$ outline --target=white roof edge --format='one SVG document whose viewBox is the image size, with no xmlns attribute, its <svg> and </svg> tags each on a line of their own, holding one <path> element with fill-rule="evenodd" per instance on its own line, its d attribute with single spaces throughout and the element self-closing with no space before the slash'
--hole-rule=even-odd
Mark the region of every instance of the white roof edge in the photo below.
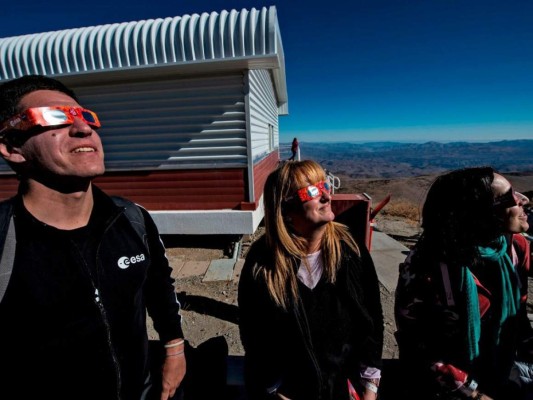
<svg viewBox="0 0 533 400">
<path fill-rule="evenodd" d="M 287 92 L 284 55 L 275 5 L 251 10 L 230 10 L 231 18 L 227 18 L 227 11 L 175 16 L 170 24 L 168 18 L 162 18 L 86 27 L 4 38 L 0 38 L 0 59 L 4 65 L 0 68 L 0 82 L 31 74 L 45 74 L 56 77 L 75 77 L 76 81 L 93 79 L 96 73 L 107 73 L 124 75 L 141 70 L 145 72 L 155 67 L 157 71 L 167 68 L 175 73 L 185 72 L 192 65 L 202 65 L 204 70 L 222 70 L 239 66 L 250 69 L 271 69 L 277 97 L 280 106 L 287 104 Z M 41 45 L 35 46 L 35 41 Z M 211 28 L 218 25 L 218 29 Z"/>
</svg>

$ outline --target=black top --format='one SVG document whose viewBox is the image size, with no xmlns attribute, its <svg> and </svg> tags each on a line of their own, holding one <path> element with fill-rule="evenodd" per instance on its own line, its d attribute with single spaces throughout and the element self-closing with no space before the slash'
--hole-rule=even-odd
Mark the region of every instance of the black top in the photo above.
<svg viewBox="0 0 533 400">
<path fill-rule="evenodd" d="M 139 399 L 148 377 L 148 341 L 146 329 L 146 309 L 150 314 L 163 342 L 183 335 L 180 324 L 179 307 L 170 275 L 171 270 L 154 223 L 146 211 L 142 210 L 145 223 L 145 235 L 141 238 L 123 211 L 106 195 L 93 186 L 95 203 L 88 226 L 68 231 L 57 229 L 38 221 L 24 208 L 21 198 L 15 198 L 13 207 L 17 242 L 13 270 L 4 298 L 0 304 L 0 354 L 6 367 L 0 377 L 1 399 L 9 398 L 6 393 L 13 393 L 13 399 L 53 398 L 58 399 Z"/>
<path fill-rule="evenodd" d="M 239 324 L 242 342 L 245 350 L 245 380 L 249 397 L 255 399 L 267 398 L 268 393 L 277 389 L 292 400 L 336 400 L 348 398 L 347 379 L 358 382 L 360 371 L 366 366 L 380 368 L 383 340 L 383 319 L 377 275 L 371 258 L 365 247 L 361 246 L 361 256 L 356 255 L 343 243 L 343 253 L 335 284 L 329 284 L 321 280 L 313 291 L 299 283 L 300 300 L 285 310 L 276 305 L 270 296 L 262 275 L 253 273 L 272 264 L 271 252 L 263 238 L 254 243 L 248 254 L 240 279 L 238 299 L 240 314 Z M 295 275 L 300 261 L 294 259 Z"/>
</svg>

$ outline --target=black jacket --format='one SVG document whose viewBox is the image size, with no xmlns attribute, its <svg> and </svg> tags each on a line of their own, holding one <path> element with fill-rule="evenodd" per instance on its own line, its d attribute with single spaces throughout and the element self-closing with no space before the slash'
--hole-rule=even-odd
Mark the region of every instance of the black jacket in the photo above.
<svg viewBox="0 0 533 400">
<path fill-rule="evenodd" d="M 95 203 L 88 227 L 71 231 L 61 231 L 38 221 L 25 210 L 19 197 L 14 198 L 15 227 L 17 243 L 13 271 L 5 296 L 0 306 L 0 351 L 7 373 L 0 375 L 1 398 L 8 398 L 9 388 L 15 399 L 53 398 L 58 399 L 139 399 L 149 377 L 148 346 L 146 323 L 146 308 L 154 322 L 154 326 L 163 341 L 183 336 L 179 311 L 168 262 L 155 225 L 148 213 L 143 209 L 146 233 L 142 241 L 121 208 L 116 206 L 108 196 L 93 186 Z"/>
<path fill-rule="evenodd" d="M 365 247 L 361 246 L 361 257 L 357 255 L 343 244 L 343 256 L 335 284 L 329 284 L 323 279 L 313 291 L 320 291 L 320 300 L 335 305 L 323 313 L 319 303 L 309 307 L 304 300 L 291 306 L 287 312 L 277 306 L 268 293 L 264 279 L 253 273 L 254 269 L 272 262 L 271 253 L 266 246 L 266 242 L 263 237 L 253 245 L 247 257 L 240 279 L 238 300 L 240 312 L 240 333 L 245 352 L 245 378 L 249 397 L 255 399 L 268 398 L 268 393 L 278 389 L 293 400 L 306 399 L 340 399 L 348 395 L 346 379 L 350 378 L 356 385 L 362 365 L 380 368 L 383 342 L 383 319 L 377 275 L 371 258 Z M 307 287 L 299 286 L 300 296 L 305 300 Z M 327 363 L 332 359 L 338 360 L 335 366 Z M 312 310 L 319 310 L 320 315 L 314 315 Z M 335 338 L 333 343 L 325 343 L 331 338 Z M 324 354 L 331 350 L 336 354 Z M 334 343 L 339 340 L 343 343 Z"/>
</svg>

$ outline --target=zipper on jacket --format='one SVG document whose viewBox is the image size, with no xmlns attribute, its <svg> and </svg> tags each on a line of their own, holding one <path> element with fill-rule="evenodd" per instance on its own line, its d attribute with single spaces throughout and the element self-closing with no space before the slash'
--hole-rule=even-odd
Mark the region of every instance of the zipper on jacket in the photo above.
<svg viewBox="0 0 533 400">
<path fill-rule="evenodd" d="M 87 264 L 82 254 L 74 242 L 73 244 L 74 248 L 76 248 L 79 257 L 78 257 L 83 267 L 82 269 L 85 273 L 88 279 L 90 287 L 92 288 L 93 294 L 93 301 L 98 310 L 105 329 L 106 340 L 113 364 L 115 372 L 116 400 L 121 400 L 120 394 L 121 382 L 121 372 L 116 353 L 112 344 L 110 327 L 105 309 L 101 301 L 97 282 L 96 284 L 94 279 L 99 280 L 97 276 L 93 277 Z M 96 263 L 99 257 L 97 257 L 99 244 L 96 251 Z"/>
<path fill-rule="evenodd" d="M 105 307 L 101 301 L 99 289 L 98 290 L 99 282 L 98 270 L 99 256 L 98 256 L 102 240 L 100 240 L 96 248 L 95 255 L 95 276 L 93 277 L 87 264 L 79 249 L 78 250 L 79 255 L 93 292 L 93 301 L 98 310 L 105 329 L 106 341 L 113 364 L 115 372 L 116 400 L 121 400 L 121 396 L 120 393 L 122 384 L 121 379 L 121 370 L 119 361 L 111 339 L 111 330 Z M 103 238 L 105 234 L 119 217 L 123 213 L 123 209 L 120 209 L 115 215 L 106 222 L 105 228 L 102 233 L 101 238 Z"/>
<path fill-rule="evenodd" d="M 104 307 L 100 300 L 99 291 L 97 288 L 95 288 L 94 297 L 95 302 L 99 310 L 106 329 L 106 337 L 111 356 L 115 367 L 116 385 L 116 395 L 117 400 L 121 399 L 120 393 L 121 383 L 121 372 L 120 367 L 115 350 L 114 349 L 111 338 L 111 332 L 108 321 L 107 315 Z"/>
<path fill-rule="evenodd" d="M 116 379 L 117 400 L 121 400 L 120 392 L 122 384 L 121 379 L 121 370 L 119 361 L 111 339 L 111 329 L 105 308 L 101 301 L 100 296 L 99 289 L 95 286 L 93 280 L 90 281 L 93 282 L 94 296 L 95 303 L 97 305 L 105 327 L 108 346 L 115 367 Z M 122 207 L 106 224 L 105 228 L 101 236 L 102 239 L 117 219 L 123 214 L 124 210 Z M 96 248 L 96 263 L 95 268 L 97 281 L 99 281 L 99 266 L 100 262 L 99 253 L 102 240 L 100 240 Z"/>
</svg>

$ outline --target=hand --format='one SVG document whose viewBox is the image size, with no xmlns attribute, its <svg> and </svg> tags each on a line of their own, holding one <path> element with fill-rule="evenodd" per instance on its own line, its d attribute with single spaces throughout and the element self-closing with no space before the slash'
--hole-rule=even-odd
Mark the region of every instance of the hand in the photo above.
<svg viewBox="0 0 533 400">
<path fill-rule="evenodd" d="M 485 400 L 493 400 L 492 397 L 491 397 L 487 395 L 483 394 L 482 393 L 480 397 L 477 397 L 479 393 L 478 391 L 475 391 L 472 395 L 471 397 L 474 399 Z"/>
<path fill-rule="evenodd" d="M 162 385 L 161 400 L 167 400 L 175 395 L 177 389 L 181 383 L 185 375 L 186 371 L 186 364 L 185 353 L 174 357 L 166 357 L 162 369 Z"/>
<path fill-rule="evenodd" d="M 280 399 L 285 400 L 292 400 L 287 397 L 279 393 L 277 393 L 277 397 Z"/>
</svg>

